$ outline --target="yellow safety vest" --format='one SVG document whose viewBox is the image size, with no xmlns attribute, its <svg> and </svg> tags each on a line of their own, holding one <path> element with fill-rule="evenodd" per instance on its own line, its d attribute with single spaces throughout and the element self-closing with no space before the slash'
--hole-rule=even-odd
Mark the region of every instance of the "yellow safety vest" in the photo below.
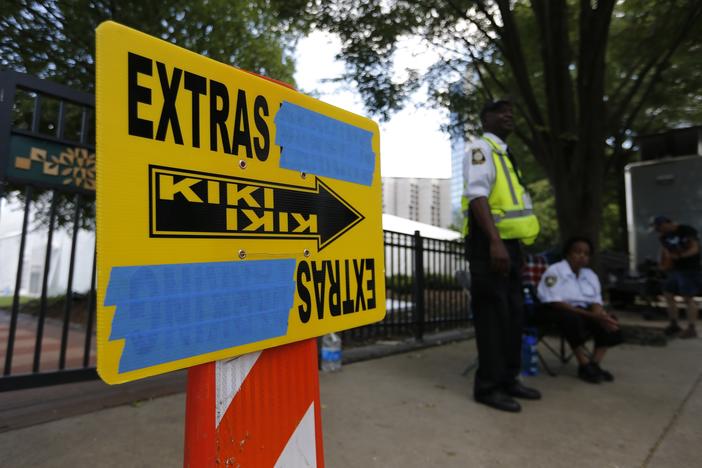
<svg viewBox="0 0 702 468">
<path fill-rule="evenodd" d="M 525 189 L 520 182 L 516 172 L 506 152 L 491 138 L 483 136 L 492 148 L 492 157 L 496 172 L 495 180 L 488 201 L 496 228 L 502 239 L 519 239 L 524 243 L 528 245 L 534 242 L 540 230 L 538 220 L 533 213 L 529 196 Z M 463 234 L 468 236 L 468 212 L 470 200 L 464 195 L 461 200 L 464 217 Z"/>
</svg>

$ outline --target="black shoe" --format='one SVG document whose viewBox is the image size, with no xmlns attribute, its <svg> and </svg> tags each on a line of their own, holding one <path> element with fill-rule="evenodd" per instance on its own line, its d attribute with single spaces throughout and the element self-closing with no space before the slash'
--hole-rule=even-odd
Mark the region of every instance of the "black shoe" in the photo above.
<svg viewBox="0 0 702 468">
<path fill-rule="evenodd" d="M 669 325 L 664 329 L 664 334 L 668 336 L 678 335 L 677 334 L 683 330 L 681 328 L 676 321 L 671 321 Z"/>
<path fill-rule="evenodd" d="M 601 368 L 598 363 L 593 363 L 593 366 L 596 368 L 600 375 L 602 379 L 602 381 L 609 382 L 613 382 L 614 378 L 613 374 L 606 370 Z"/>
<path fill-rule="evenodd" d="M 516 382 L 504 389 L 506 394 L 512 397 L 525 399 L 530 400 L 537 400 L 541 399 L 541 393 L 536 389 L 525 386 L 520 382 Z"/>
<path fill-rule="evenodd" d="M 678 337 L 682 339 L 698 338 L 697 337 L 698 335 L 696 329 L 694 325 L 689 325 L 685 330 L 679 333 Z"/>
<path fill-rule="evenodd" d="M 580 379 L 589 383 L 598 384 L 602 382 L 603 378 L 602 376 L 593 363 L 589 363 L 584 365 L 580 365 L 578 369 L 578 376 Z"/>
<path fill-rule="evenodd" d="M 476 402 L 481 403 L 496 409 L 503 411 L 516 413 L 521 411 L 521 405 L 515 400 L 501 391 L 494 391 L 484 395 L 477 395 L 474 397 Z"/>
</svg>

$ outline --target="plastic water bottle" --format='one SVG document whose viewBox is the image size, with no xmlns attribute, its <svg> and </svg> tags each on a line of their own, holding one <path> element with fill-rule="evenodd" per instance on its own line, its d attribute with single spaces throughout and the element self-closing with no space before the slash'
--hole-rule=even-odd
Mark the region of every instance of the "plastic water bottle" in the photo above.
<svg viewBox="0 0 702 468">
<path fill-rule="evenodd" d="M 528 340 L 528 335 L 523 333 L 522 337 L 521 350 L 521 374 L 526 376 L 529 372 L 531 358 L 530 355 L 530 346 Z"/>
<path fill-rule="evenodd" d="M 534 311 L 534 301 L 530 290 L 528 287 L 524 287 L 523 292 L 524 316 L 531 319 Z"/>
<path fill-rule="evenodd" d="M 524 303 L 525 305 L 529 305 L 533 304 L 533 298 L 531 297 L 531 293 L 529 288 L 524 286 L 523 291 L 524 299 Z"/>
<path fill-rule="evenodd" d="M 539 374 L 540 370 L 540 366 L 537 347 L 538 343 L 538 338 L 535 332 L 533 335 L 530 335 L 530 345 L 531 349 L 530 364 L 529 372 L 531 376 L 535 376 Z"/>
<path fill-rule="evenodd" d="M 321 358 L 321 370 L 324 372 L 333 372 L 340 371 L 342 362 L 341 360 L 342 356 L 341 339 L 336 333 L 329 333 L 331 334 L 324 335 L 322 339 Z"/>
<path fill-rule="evenodd" d="M 539 374 L 539 366 L 537 350 L 537 342 L 538 342 L 535 330 L 531 329 L 526 329 L 522 341 L 522 366 L 521 373 L 525 376 L 534 376 Z"/>
</svg>

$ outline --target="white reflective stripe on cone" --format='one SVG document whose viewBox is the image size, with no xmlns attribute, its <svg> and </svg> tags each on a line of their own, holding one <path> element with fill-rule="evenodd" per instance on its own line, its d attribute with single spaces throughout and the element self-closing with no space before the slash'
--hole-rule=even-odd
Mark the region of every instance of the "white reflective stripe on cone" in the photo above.
<svg viewBox="0 0 702 468">
<path fill-rule="evenodd" d="M 229 406 L 262 352 L 258 351 L 228 360 L 217 361 L 215 373 L 216 395 L 215 394 L 216 402 L 215 406 L 216 414 L 216 427 L 218 427 Z"/>
<path fill-rule="evenodd" d="M 314 403 L 313 401 L 291 436 L 276 463 L 274 468 L 293 468 L 312 467 L 317 468 L 316 459 L 317 457 L 316 450 L 315 418 Z"/>
</svg>

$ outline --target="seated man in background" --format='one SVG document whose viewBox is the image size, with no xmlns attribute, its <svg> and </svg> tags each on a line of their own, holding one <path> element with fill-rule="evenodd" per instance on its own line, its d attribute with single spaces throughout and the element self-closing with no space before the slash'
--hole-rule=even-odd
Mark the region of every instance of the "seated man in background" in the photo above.
<svg viewBox="0 0 702 468">
<path fill-rule="evenodd" d="M 573 237 L 565 243 L 563 254 L 565 259 L 550 266 L 542 276 L 537 289 L 538 296 L 542 304 L 538 312 L 539 320 L 557 324 L 570 345 L 579 364 L 578 375 L 582 380 L 591 383 L 599 383 L 603 381 L 613 381 L 615 377 L 608 371 L 603 369 L 600 365 L 608 349 L 622 342 L 622 337 L 618 321 L 604 310 L 601 295 L 601 286 L 597 276 L 588 266 L 593 246 L 589 239 L 582 237 Z M 595 348 L 592 357 L 588 356 L 583 346 L 591 335 L 594 339 Z"/>
<path fill-rule="evenodd" d="M 698 307 L 693 297 L 699 293 L 702 280 L 702 269 L 700 265 L 700 247 L 697 231 L 691 226 L 675 223 L 665 216 L 656 216 L 652 222 L 652 227 L 657 231 L 661 245 L 661 252 L 659 265 L 662 271 L 666 272 L 666 279 L 663 285 L 663 292 L 666 302 L 670 325 L 664 330 L 667 335 L 677 335 L 681 338 L 694 338 L 698 336 L 695 325 L 698 317 Z M 678 324 L 678 309 L 675 299 L 675 295 L 681 295 L 686 303 L 688 326 L 683 331 Z"/>
</svg>

